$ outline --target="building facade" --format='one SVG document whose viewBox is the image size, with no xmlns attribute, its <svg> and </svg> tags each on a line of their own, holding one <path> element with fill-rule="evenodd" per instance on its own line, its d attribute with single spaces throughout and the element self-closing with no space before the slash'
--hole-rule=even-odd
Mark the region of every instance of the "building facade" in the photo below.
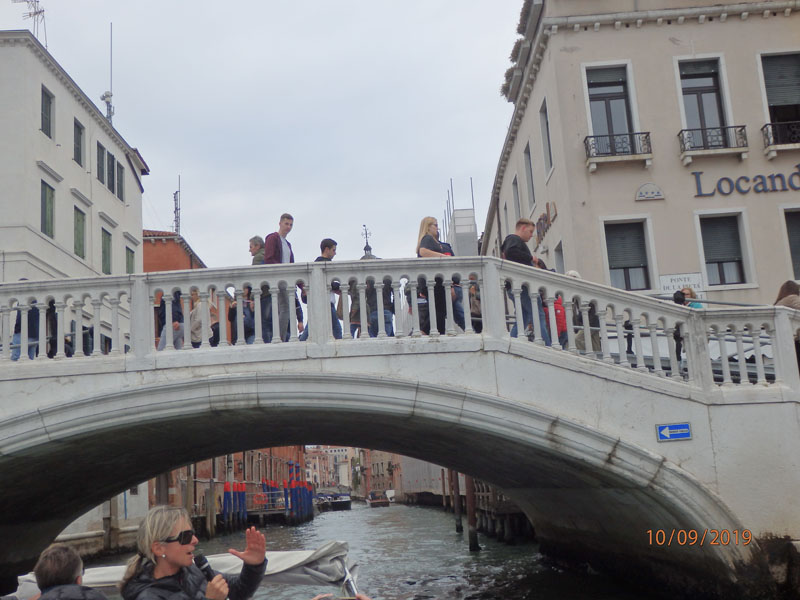
<svg viewBox="0 0 800 600">
<path fill-rule="evenodd" d="M 503 93 L 515 108 L 498 166 L 480 253 L 499 256 L 502 239 L 513 231 L 517 218 L 529 218 L 537 225 L 530 249 L 558 272 L 576 269 L 586 279 L 644 293 L 667 293 L 688 285 L 710 300 L 759 304 L 772 303 L 782 282 L 800 277 L 800 16 L 795 2 L 720 4 L 709 1 L 591 0 L 525 1 Z"/>
<path fill-rule="evenodd" d="M 1 31 L 0 36 L 0 153 L 0 183 L 4 191 L 0 202 L 0 281 L 14 281 L 21 278 L 42 279 L 142 272 L 141 240 L 142 224 L 142 177 L 150 172 L 139 151 L 129 145 L 89 98 L 29 31 Z"/>
</svg>

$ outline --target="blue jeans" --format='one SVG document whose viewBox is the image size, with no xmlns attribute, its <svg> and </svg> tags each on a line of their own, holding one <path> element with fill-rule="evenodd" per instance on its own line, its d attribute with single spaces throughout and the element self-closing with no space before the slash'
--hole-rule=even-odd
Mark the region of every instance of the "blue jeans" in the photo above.
<svg viewBox="0 0 800 600">
<path fill-rule="evenodd" d="M 336 307 L 332 304 L 331 305 L 332 333 L 334 339 L 342 339 L 342 325 L 338 318 L 336 311 Z M 298 337 L 299 341 L 306 341 L 309 334 L 309 324 L 306 324 L 303 332 Z"/>
<path fill-rule="evenodd" d="M 521 295 L 521 304 L 523 316 L 523 321 L 525 330 L 532 324 L 533 312 L 531 300 L 527 290 L 524 286 Z M 551 340 L 543 307 L 541 297 L 537 294 L 537 301 L 539 317 L 540 322 L 538 331 L 546 346 L 551 346 Z M 517 337 L 517 324 L 515 323 L 510 332 L 511 337 Z M 513 295 L 509 290 L 508 294 L 513 304 Z"/>
<path fill-rule="evenodd" d="M 21 353 L 21 333 L 14 333 L 12 337 L 11 360 L 15 361 L 19 360 Z M 36 351 L 38 344 L 38 339 L 28 337 L 28 354 L 30 359 L 33 360 L 36 355 Z"/>
<path fill-rule="evenodd" d="M 455 295 L 453 302 L 453 316 L 455 324 L 463 330 L 465 330 L 465 318 L 463 304 L 463 288 L 459 285 L 453 285 L 453 288 Z"/>
<path fill-rule="evenodd" d="M 379 328 L 377 310 L 370 313 L 369 318 L 368 332 L 370 337 L 377 337 Z M 388 310 L 384 309 L 384 322 L 386 334 L 388 336 L 394 336 L 392 321 L 393 314 Z"/>
</svg>

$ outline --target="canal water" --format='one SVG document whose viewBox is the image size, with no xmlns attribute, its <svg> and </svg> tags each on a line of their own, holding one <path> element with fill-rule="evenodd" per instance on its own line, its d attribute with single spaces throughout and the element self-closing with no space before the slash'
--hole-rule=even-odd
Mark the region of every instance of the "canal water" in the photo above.
<svg viewBox="0 0 800 600">
<path fill-rule="evenodd" d="M 651 596 L 626 589 L 600 575 L 559 569 L 546 564 L 533 541 L 510 547 L 479 534 L 480 552 L 470 554 L 465 533 L 456 533 L 453 515 L 436 508 L 396 504 L 386 508 L 367 508 L 365 504 L 354 502 L 352 511 L 328 512 L 317 515 L 313 521 L 297 526 L 268 525 L 265 530 L 268 550 L 291 550 L 315 548 L 330 540 L 348 541 L 350 548 L 349 557 L 359 564 L 358 589 L 376 600 L 655 600 L 656 596 Z M 309 600 L 315 595 L 328 592 L 338 595 L 339 588 L 264 584 L 255 596 L 256 600 Z M 230 547 L 244 548 L 244 532 L 238 532 L 199 543 L 198 550 L 206 554 L 224 553 Z"/>
</svg>

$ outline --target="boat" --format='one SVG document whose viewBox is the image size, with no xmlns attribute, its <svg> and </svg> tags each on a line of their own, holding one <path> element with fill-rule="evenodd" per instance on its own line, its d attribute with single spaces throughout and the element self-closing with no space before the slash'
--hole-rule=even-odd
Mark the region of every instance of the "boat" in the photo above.
<svg viewBox="0 0 800 600">
<path fill-rule="evenodd" d="M 319 512 L 324 512 L 332 510 L 331 500 L 332 501 L 331 496 L 322 494 L 318 494 L 314 499 L 314 504 Z"/>
<path fill-rule="evenodd" d="M 351 498 L 349 494 L 341 493 L 335 493 L 330 498 L 330 510 L 335 511 L 351 510 Z"/>
<path fill-rule="evenodd" d="M 390 506 L 390 502 L 385 493 L 381 491 L 370 491 L 366 499 L 367 504 L 371 508 L 382 507 L 386 507 Z"/>
</svg>

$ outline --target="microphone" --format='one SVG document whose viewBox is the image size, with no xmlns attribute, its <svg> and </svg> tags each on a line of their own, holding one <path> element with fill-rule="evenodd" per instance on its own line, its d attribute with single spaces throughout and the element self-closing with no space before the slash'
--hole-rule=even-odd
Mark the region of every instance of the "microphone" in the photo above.
<svg viewBox="0 0 800 600">
<path fill-rule="evenodd" d="M 197 567 L 202 571 L 207 581 L 211 581 L 216 576 L 208 561 L 206 557 L 202 553 L 198 553 L 194 558 L 194 562 Z"/>
</svg>

